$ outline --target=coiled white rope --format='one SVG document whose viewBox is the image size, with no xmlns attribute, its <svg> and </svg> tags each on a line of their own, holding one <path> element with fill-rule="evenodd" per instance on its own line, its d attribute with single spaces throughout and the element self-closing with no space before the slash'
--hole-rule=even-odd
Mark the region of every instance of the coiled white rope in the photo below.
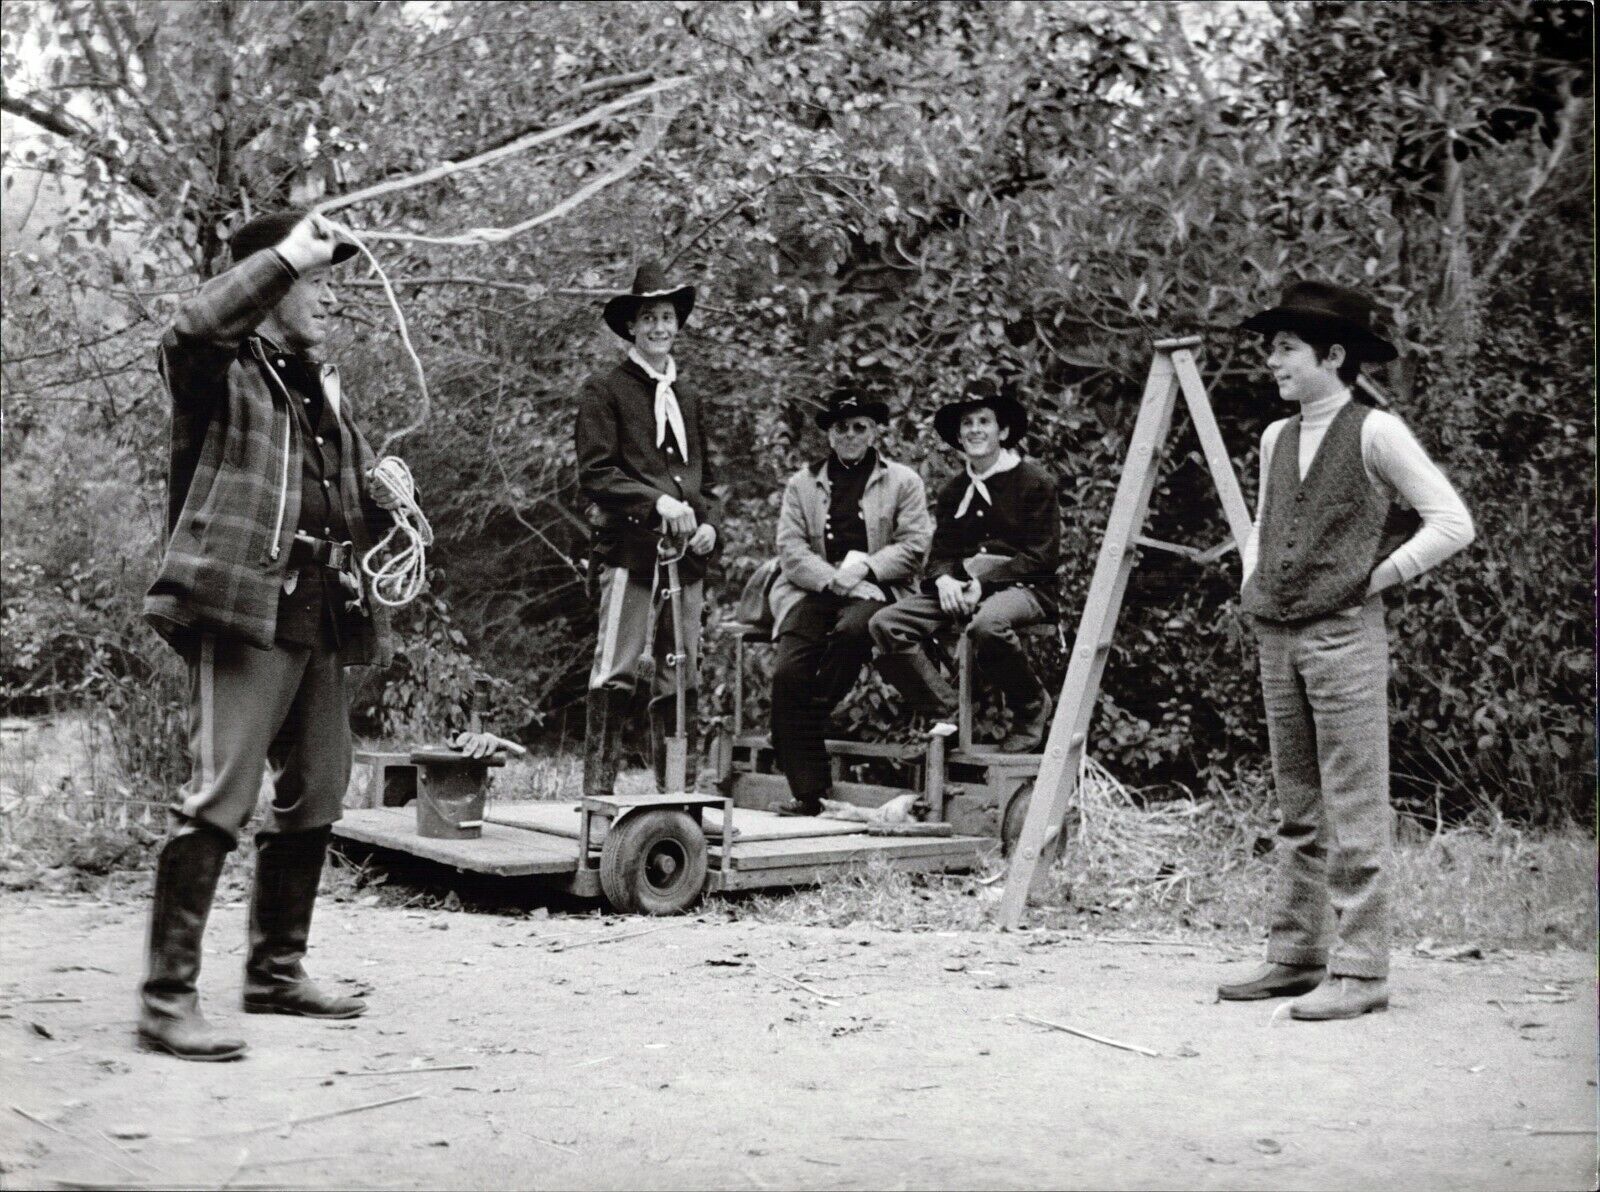
<svg viewBox="0 0 1600 1192">
<path fill-rule="evenodd" d="M 390 512 L 394 525 L 360 560 L 361 569 L 368 579 L 373 600 L 387 607 L 396 608 L 410 603 L 420 594 L 426 583 L 426 548 L 434 543 L 431 526 L 417 501 L 413 476 L 405 463 L 396 456 L 384 456 L 374 467 L 371 482 L 385 486 L 399 501 Z M 399 545 L 392 555 L 381 562 L 375 561 L 397 541 Z"/>
<path fill-rule="evenodd" d="M 414 477 L 402 458 L 382 454 L 394 440 L 422 426 L 429 414 L 431 401 L 421 360 L 411 341 L 405 317 L 385 271 L 360 236 L 347 226 L 321 216 L 340 236 L 349 240 L 366 258 L 378 276 L 395 317 L 399 336 L 414 368 L 421 399 L 420 411 L 414 421 L 385 437 L 369 481 L 380 484 L 394 494 L 398 505 L 389 511 L 394 522 L 388 532 L 360 559 L 360 568 L 367 579 L 373 600 L 390 608 L 403 607 L 416 599 L 426 585 L 426 549 L 433 544 L 433 531 L 417 500 Z M 400 545 L 393 555 L 382 562 L 376 561 L 398 541 Z"/>
</svg>

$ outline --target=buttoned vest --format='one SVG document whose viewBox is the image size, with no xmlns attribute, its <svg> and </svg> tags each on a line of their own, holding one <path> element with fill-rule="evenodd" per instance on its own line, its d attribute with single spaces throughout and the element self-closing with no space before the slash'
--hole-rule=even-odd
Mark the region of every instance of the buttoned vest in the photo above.
<svg viewBox="0 0 1600 1192">
<path fill-rule="evenodd" d="M 1387 497 L 1370 483 L 1362 458 L 1362 426 L 1371 408 L 1351 400 L 1335 415 L 1303 480 L 1299 471 L 1300 416 L 1292 416 L 1277 439 L 1269 472 L 1259 540 L 1259 559 L 1243 593 L 1243 610 L 1265 620 L 1282 623 L 1299 622 L 1363 604 L 1373 569 L 1413 532 L 1419 520 L 1414 512 L 1392 507 Z"/>
</svg>

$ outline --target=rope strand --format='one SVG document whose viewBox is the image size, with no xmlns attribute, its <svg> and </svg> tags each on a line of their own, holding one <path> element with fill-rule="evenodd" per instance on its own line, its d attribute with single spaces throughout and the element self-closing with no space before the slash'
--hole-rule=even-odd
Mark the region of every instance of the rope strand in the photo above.
<svg viewBox="0 0 1600 1192">
<path fill-rule="evenodd" d="M 409 604 L 420 594 L 426 583 L 426 548 L 433 544 L 433 531 L 416 498 L 414 478 L 404 461 L 394 456 L 386 456 L 377 462 L 372 472 L 372 483 L 385 485 L 397 498 L 399 503 L 390 513 L 395 524 L 360 560 L 360 566 L 369 583 L 372 599 L 387 607 L 396 608 Z M 398 540 L 403 543 L 390 558 L 380 563 L 375 561 Z"/>
</svg>

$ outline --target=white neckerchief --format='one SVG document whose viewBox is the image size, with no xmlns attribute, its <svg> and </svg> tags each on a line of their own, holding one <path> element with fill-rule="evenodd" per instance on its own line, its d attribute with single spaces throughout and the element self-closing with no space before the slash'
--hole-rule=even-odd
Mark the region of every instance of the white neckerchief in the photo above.
<svg viewBox="0 0 1600 1192">
<path fill-rule="evenodd" d="M 688 460 L 687 436 L 680 408 L 673 389 L 676 376 L 675 362 L 669 355 L 665 372 L 658 372 L 643 358 L 636 348 L 631 348 L 627 357 L 640 367 L 656 383 L 654 405 L 656 434 L 655 441 L 658 448 L 664 444 L 668 426 L 672 430 L 681 458 Z"/>
<path fill-rule="evenodd" d="M 1014 450 L 1002 448 L 994 464 L 982 473 L 974 473 L 970 461 L 965 465 L 969 484 L 956 510 L 955 517 L 963 517 L 967 512 L 975 492 L 983 497 L 985 502 L 992 506 L 993 502 L 989 492 L 984 482 L 989 478 L 1016 468 L 1021 462 L 1019 454 Z"/>
</svg>

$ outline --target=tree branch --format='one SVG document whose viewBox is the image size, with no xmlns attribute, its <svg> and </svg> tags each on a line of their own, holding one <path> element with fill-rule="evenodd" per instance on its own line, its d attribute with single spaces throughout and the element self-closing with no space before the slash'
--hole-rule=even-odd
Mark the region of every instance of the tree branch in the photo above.
<svg viewBox="0 0 1600 1192">
<path fill-rule="evenodd" d="M 1532 213 L 1532 201 L 1546 186 L 1570 148 L 1574 129 L 1585 102 L 1570 90 L 1560 115 L 1558 133 L 1543 164 L 1531 170 L 1528 183 L 1518 201 L 1519 210 L 1476 279 L 1480 288 L 1487 285 L 1505 262 Z"/>
<path fill-rule="evenodd" d="M 94 130 L 73 116 L 62 105 L 42 103 L 31 96 L 17 96 L 6 92 L 0 83 L 0 109 L 29 122 L 70 142 L 76 147 L 98 159 L 149 199 L 159 200 L 163 189 L 154 177 L 138 166 L 129 166 L 112 146 Z"/>
</svg>

